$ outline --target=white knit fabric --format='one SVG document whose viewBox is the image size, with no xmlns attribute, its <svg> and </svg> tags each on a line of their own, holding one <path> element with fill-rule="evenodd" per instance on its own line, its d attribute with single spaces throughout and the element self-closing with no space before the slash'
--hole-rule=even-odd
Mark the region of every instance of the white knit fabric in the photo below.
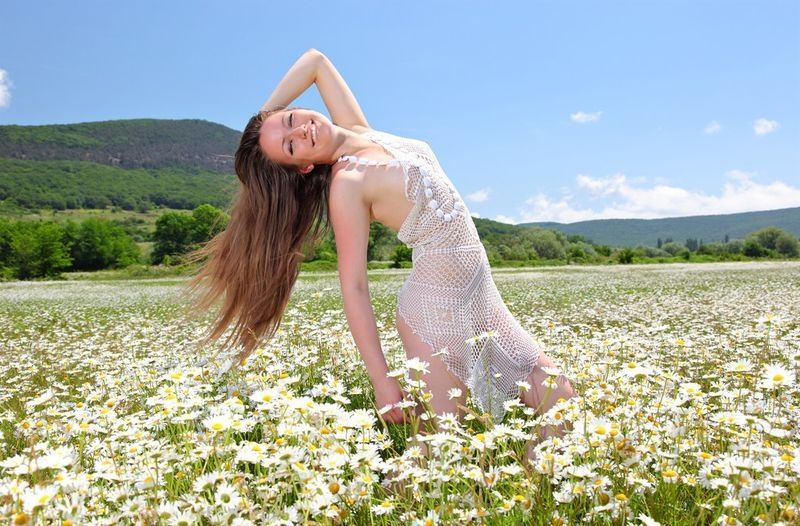
<svg viewBox="0 0 800 526">
<path fill-rule="evenodd" d="M 375 161 L 352 156 L 342 156 L 338 161 L 355 163 L 366 169 L 386 172 L 392 167 L 402 166 L 407 198 L 415 205 L 401 226 L 397 238 L 412 248 L 412 270 L 397 294 L 399 314 L 419 338 L 434 349 L 433 359 L 440 359 L 469 389 L 476 405 L 483 411 L 491 414 L 495 423 L 501 422 L 505 413 L 504 401 L 520 398 L 517 381 L 527 381 L 543 347 L 527 333 L 506 307 L 493 280 L 488 260 L 469 211 L 426 142 L 372 130 L 364 136 L 382 147 L 395 159 L 391 161 Z"/>
</svg>

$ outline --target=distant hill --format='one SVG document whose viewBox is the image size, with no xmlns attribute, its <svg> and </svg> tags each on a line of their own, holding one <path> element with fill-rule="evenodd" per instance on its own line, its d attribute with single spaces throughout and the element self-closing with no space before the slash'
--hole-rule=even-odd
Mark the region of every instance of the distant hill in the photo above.
<svg viewBox="0 0 800 526">
<path fill-rule="evenodd" d="M 202 120 L 175 120 L 135 119 L 56 125 L 29 126 L 11 125 L 0 126 L 0 209 L 15 214 L 22 210 L 49 208 L 57 210 L 116 206 L 126 210 L 146 211 L 156 206 L 184 209 L 192 209 L 205 202 L 223 208 L 230 202 L 238 183 L 233 168 L 233 156 L 238 145 L 240 132 L 215 123 Z"/>
<path fill-rule="evenodd" d="M 181 120 L 135 119 L 79 123 L 74 124 L 33 126 L 7 125 L 0 126 L 0 158 L 46 161 L 83 161 L 126 168 L 145 168 L 190 167 L 224 173 L 233 173 L 233 157 L 241 132 L 204 120 Z"/>
<path fill-rule="evenodd" d="M 16 206 L 29 210 L 48 208 L 59 210 L 69 209 L 119 207 L 125 210 L 145 211 L 156 206 L 181 209 L 192 209 L 206 202 L 220 208 L 227 206 L 234 194 L 238 181 L 235 176 L 198 168 L 127 169 L 95 163 L 76 161 L 39 161 L 4 159 L 0 158 L 0 205 L 8 198 Z"/>
<path fill-rule="evenodd" d="M 679 243 L 683 243 L 686 239 L 695 238 L 704 242 L 723 241 L 726 235 L 731 239 L 743 238 L 747 233 L 769 226 L 778 226 L 800 237 L 800 207 L 775 210 L 739 213 L 733 214 L 693 216 L 655 219 L 608 219 L 584 221 L 566 224 L 553 222 L 522 223 L 516 226 L 539 227 L 561 231 L 566 234 L 579 234 L 594 243 L 605 244 L 613 247 L 642 245 L 656 246 L 658 238 L 665 239 L 670 238 Z"/>
</svg>

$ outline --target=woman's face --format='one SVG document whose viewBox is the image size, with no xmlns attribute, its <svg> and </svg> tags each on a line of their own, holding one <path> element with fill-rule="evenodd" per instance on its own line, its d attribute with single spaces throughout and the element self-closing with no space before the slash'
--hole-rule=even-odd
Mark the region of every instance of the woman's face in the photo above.
<svg viewBox="0 0 800 526">
<path fill-rule="evenodd" d="M 272 113 L 261 125 L 259 145 L 266 156 L 270 159 L 281 164 L 297 167 L 301 173 L 306 173 L 319 163 L 330 163 L 331 152 L 334 148 L 332 123 L 323 115 L 312 110 L 293 109 Z"/>
</svg>

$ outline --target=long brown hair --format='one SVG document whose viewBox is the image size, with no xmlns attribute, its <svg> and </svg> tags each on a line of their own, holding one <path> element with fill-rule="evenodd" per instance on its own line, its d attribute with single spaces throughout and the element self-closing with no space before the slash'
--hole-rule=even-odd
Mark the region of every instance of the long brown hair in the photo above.
<svg viewBox="0 0 800 526">
<path fill-rule="evenodd" d="M 222 304 L 212 326 L 203 338 L 203 344 L 218 340 L 232 322 L 235 328 L 224 344 L 227 349 L 231 342 L 240 349 L 236 356 L 237 364 L 247 358 L 259 344 L 262 337 L 272 338 L 280 325 L 285 308 L 300 271 L 300 265 L 305 255 L 303 249 L 309 246 L 313 247 L 331 227 L 328 204 L 332 165 L 317 163 L 309 173 L 300 174 L 295 166 L 282 165 L 266 157 L 259 145 L 260 128 L 267 117 L 276 112 L 306 108 L 291 107 L 259 112 L 249 119 L 235 154 L 234 167 L 240 184 L 229 211 L 230 220 L 226 228 L 201 247 L 186 256 L 192 262 L 207 258 L 182 292 L 184 298 L 200 289 L 200 295 L 188 306 L 187 315 L 196 317 L 221 298 Z"/>
</svg>

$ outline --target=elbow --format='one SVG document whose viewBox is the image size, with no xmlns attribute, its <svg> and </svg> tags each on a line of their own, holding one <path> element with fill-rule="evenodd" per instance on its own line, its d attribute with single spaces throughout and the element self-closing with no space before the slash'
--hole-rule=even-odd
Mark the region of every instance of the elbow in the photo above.
<svg viewBox="0 0 800 526">
<path fill-rule="evenodd" d="M 364 295 L 364 294 L 369 295 L 368 283 L 364 282 L 360 282 L 356 283 L 350 283 L 346 285 L 342 284 L 341 286 L 342 294 L 343 296 Z"/>
</svg>

